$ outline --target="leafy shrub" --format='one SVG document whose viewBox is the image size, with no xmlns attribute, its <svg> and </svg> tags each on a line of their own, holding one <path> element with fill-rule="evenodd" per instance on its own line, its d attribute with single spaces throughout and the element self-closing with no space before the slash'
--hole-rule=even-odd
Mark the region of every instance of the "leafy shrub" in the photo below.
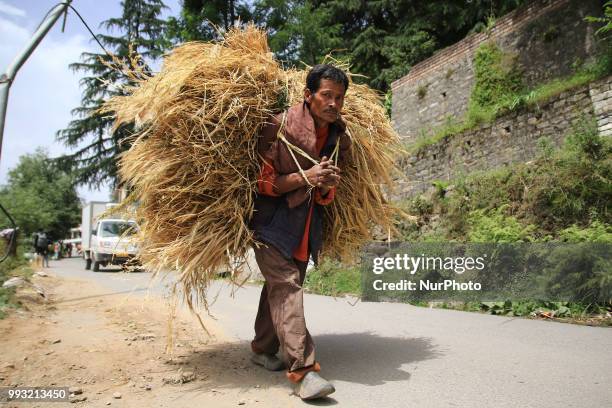
<svg viewBox="0 0 612 408">
<path fill-rule="evenodd" d="M 422 239 L 426 236 L 444 237 L 448 240 L 464 241 L 468 239 L 487 240 L 509 239 L 528 240 L 568 240 L 580 230 L 585 229 L 581 236 L 590 235 L 592 239 L 600 231 L 593 228 L 608 228 L 612 221 L 608 208 L 612 198 L 612 140 L 599 135 L 594 121 L 583 119 L 576 124 L 573 133 L 567 137 L 561 149 L 553 150 L 551 141 L 544 140 L 540 143 L 541 155 L 530 164 L 519 164 L 483 172 L 476 172 L 452 181 L 453 189 L 441 199 L 438 194 L 413 198 L 405 206 L 410 213 L 421 217 L 419 228 L 411 227 L 410 239 Z M 448 190 L 447 182 L 438 185 L 438 193 Z M 436 222 L 430 225 L 432 218 Z"/>
<path fill-rule="evenodd" d="M 586 227 L 581 227 L 575 224 L 569 227 L 564 229 L 559 232 L 559 239 L 562 241 L 575 243 L 580 242 L 591 242 L 612 243 L 612 226 L 609 224 L 605 224 L 598 220 L 594 220 Z"/>
<path fill-rule="evenodd" d="M 517 64 L 516 56 L 502 51 L 495 42 L 487 42 L 480 45 L 474 55 L 473 65 L 475 76 L 475 83 L 470 97 L 467 116 L 469 121 L 477 123 L 481 120 L 489 118 L 491 114 L 495 114 L 500 107 L 510 105 L 523 88 L 522 76 Z"/>
<path fill-rule="evenodd" d="M 612 266 L 610 260 L 609 245 L 593 243 L 583 243 L 564 248 L 559 248 L 551 255 L 557 261 L 551 266 L 541 272 L 550 277 L 547 281 L 547 289 L 552 297 L 563 298 L 586 303 L 612 303 Z"/>
<path fill-rule="evenodd" d="M 506 215 L 507 204 L 495 210 L 488 210 L 480 209 L 471 211 L 467 217 L 467 224 L 469 225 L 468 238 L 469 242 L 497 242 L 501 243 L 534 241 L 532 234 L 535 229 L 535 225 L 522 225 L 515 217 Z"/>
<path fill-rule="evenodd" d="M 306 289 L 319 294 L 337 296 L 343 294 L 361 294 L 361 276 L 359 267 L 355 266 L 346 266 L 336 261 L 328 259 L 324 259 L 317 267 L 307 273 L 304 285 Z"/>
</svg>

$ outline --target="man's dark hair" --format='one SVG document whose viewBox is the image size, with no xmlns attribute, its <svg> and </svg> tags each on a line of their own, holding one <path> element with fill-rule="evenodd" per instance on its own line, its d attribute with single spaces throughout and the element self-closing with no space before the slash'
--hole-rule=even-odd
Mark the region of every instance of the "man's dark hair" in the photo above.
<svg viewBox="0 0 612 408">
<path fill-rule="evenodd" d="M 326 79 L 333 81 L 337 83 L 343 84 L 346 92 L 349 85 L 349 81 L 347 75 L 340 69 L 332 65 L 326 64 L 317 64 L 308 72 L 306 80 L 306 86 L 313 94 L 319 89 L 321 80 Z"/>
</svg>

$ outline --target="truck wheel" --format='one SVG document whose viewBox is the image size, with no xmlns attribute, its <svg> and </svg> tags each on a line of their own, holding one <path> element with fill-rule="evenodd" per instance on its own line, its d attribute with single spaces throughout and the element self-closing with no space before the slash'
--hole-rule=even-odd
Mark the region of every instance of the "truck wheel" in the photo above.
<svg viewBox="0 0 612 408">
<path fill-rule="evenodd" d="M 91 269 L 95 272 L 99 272 L 100 270 L 100 263 L 96 261 L 93 261 L 93 269 Z"/>
<path fill-rule="evenodd" d="M 92 260 L 90 259 L 86 259 L 85 262 L 86 262 L 85 267 L 86 270 L 90 270 L 91 268 Z"/>
</svg>

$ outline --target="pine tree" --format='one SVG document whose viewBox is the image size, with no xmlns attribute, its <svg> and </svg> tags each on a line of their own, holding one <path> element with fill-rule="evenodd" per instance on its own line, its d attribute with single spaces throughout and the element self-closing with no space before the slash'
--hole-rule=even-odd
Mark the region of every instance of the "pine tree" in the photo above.
<svg viewBox="0 0 612 408">
<path fill-rule="evenodd" d="M 118 155 L 129 148 L 129 138 L 133 132 L 132 126 L 125 126 L 111 132 L 113 118 L 98 112 L 100 108 L 107 99 L 121 93 L 121 86 L 126 84 L 127 80 L 121 73 L 105 64 L 110 62 L 111 58 L 103 52 L 97 53 L 84 52 L 81 56 L 81 61 L 70 65 L 71 70 L 88 73 L 79 82 L 84 89 L 80 106 L 72 110 L 74 118 L 66 128 L 57 132 L 57 138 L 66 145 L 78 149 L 75 153 L 61 157 L 59 161 L 66 168 L 71 168 L 76 173 L 77 183 L 95 186 L 108 182 L 113 186 L 117 186 L 117 167 Z M 131 52 L 142 56 L 144 61 L 150 61 L 161 56 L 168 45 L 163 38 L 164 21 L 159 18 L 162 11 L 166 7 L 161 0 L 123 0 L 121 4 L 123 12 L 120 18 L 110 18 L 101 24 L 109 33 L 97 37 L 109 52 L 121 59 L 129 58 Z M 117 36 L 112 36 L 113 32 L 117 32 Z"/>
</svg>

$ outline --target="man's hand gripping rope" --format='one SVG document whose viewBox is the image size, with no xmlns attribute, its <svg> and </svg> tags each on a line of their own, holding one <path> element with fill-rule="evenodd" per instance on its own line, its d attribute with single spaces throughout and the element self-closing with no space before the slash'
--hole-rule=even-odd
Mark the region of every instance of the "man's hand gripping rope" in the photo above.
<svg viewBox="0 0 612 408">
<path fill-rule="evenodd" d="M 322 157 L 321 162 L 318 162 L 301 149 L 288 141 L 282 133 L 283 128 L 286 120 L 286 113 L 284 113 L 281 122 L 277 135 L 278 138 L 285 143 L 300 173 L 309 187 L 309 193 L 313 188 L 318 187 L 322 189 L 322 193 L 325 194 L 332 188 L 338 185 L 341 179 L 340 174 L 341 170 L 337 166 L 339 147 L 339 140 L 337 141 L 333 152 L 329 160 L 326 155 Z M 298 162 L 294 152 L 298 153 L 303 157 L 312 162 L 314 166 L 307 170 L 303 170 Z"/>
</svg>

